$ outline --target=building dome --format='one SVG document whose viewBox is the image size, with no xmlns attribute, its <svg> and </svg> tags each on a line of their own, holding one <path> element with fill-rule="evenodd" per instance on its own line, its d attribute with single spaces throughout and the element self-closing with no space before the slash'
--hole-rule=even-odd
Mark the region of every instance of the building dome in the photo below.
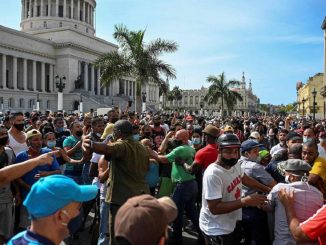
<svg viewBox="0 0 326 245">
<path fill-rule="evenodd" d="M 22 10 L 20 27 L 22 31 L 26 32 L 31 34 L 41 32 L 45 30 L 63 28 L 73 28 L 91 36 L 95 34 L 95 30 L 94 26 L 95 20 L 94 15 L 95 17 L 96 0 L 21 0 L 22 4 Z"/>
</svg>

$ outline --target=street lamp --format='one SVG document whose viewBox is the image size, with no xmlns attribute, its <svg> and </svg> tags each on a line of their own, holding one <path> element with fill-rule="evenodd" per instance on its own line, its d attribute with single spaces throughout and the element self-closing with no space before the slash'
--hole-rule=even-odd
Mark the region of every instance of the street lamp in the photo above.
<svg viewBox="0 0 326 245">
<path fill-rule="evenodd" d="M 204 101 L 201 101 L 200 103 L 201 113 L 201 117 L 203 114 Z"/>
<path fill-rule="evenodd" d="M 65 87 L 65 82 L 66 78 L 65 76 L 59 77 L 59 75 L 56 75 L 55 77 L 56 83 L 56 87 L 58 90 L 58 111 L 62 111 L 63 109 L 63 90 Z"/>
<path fill-rule="evenodd" d="M 142 92 L 142 110 L 143 112 L 146 111 L 146 103 L 147 93 L 146 92 Z"/>
<path fill-rule="evenodd" d="M 315 87 L 312 93 L 313 95 L 313 121 L 315 121 L 315 116 L 316 110 L 315 112 L 316 106 L 316 102 L 315 102 L 317 91 L 315 89 Z"/>
<path fill-rule="evenodd" d="M 305 114 L 305 113 L 304 109 L 305 111 L 305 106 L 304 105 L 306 101 L 306 100 L 304 97 L 302 100 L 302 106 L 303 104 L 302 110 L 303 108 L 303 118 Z"/>
<path fill-rule="evenodd" d="M 40 111 L 40 103 L 39 94 L 37 94 L 36 106 L 36 110 L 39 111 Z"/>
<path fill-rule="evenodd" d="M 80 94 L 80 97 L 79 110 L 81 116 L 83 112 L 83 105 L 82 94 Z"/>
</svg>

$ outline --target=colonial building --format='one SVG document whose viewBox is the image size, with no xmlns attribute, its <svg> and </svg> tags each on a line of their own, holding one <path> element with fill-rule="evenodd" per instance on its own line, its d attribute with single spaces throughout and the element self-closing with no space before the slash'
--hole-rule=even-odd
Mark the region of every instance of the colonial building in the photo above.
<svg viewBox="0 0 326 245">
<path fill-rule="evenodd" d="M 299 116 L 312 117 L 313 117 L 314 105 L 314 99 L 315 101 L 315 118 L 319 119 L 325 117 L 325 111 L 324 100 L 322 96 L 319 92 L 322 89 L 323 85 L 323 80 L 324 74 L 322 73 L 318 73 L 311 77 L 310 77 L 306 83 L 306 84 L 301 83 L 303 82 L 298 82 L 297 85 L 297 111 L 299 115 Z"/>
<path fill-rule="evenodd" d="M 216 114 L 220 112 L 221 108 L 221 99 L 217 104 L 213 104 L 209 105 L 204 101 L 204 98 L 207 93 L 208 89 L 203 87 L 201 89 L 189 90 L 182 90 L 182 99 L 178 101 L 176 100 L 171 101 L 167 101 L 166 106 L 170 109 L 174 110 L 179 109 L 188 110 L 192 110 L 193 112 L 209 114 Z M 258 103 L 258 97 L 253 94 L 251 80 L 249 81 L 249 85 L 247 89 L 244 72 L 239 86 L 236 86 L 230 89 L 238 92 L 242 96 L 243 100 L 237 102 L 234 108 L 228 113 L 235 115 L 247 115 L 253 113 L 257 111 Z M 227 110 L 225 103 L 224 104 L 224 110 Z"/>
<path fill-rule="evenodd" d="M 135 98 L 135 79 L 127 78 L 112 82 L 108 87 L 101 87 L 100 78 L 101 71 L 94 66 L 95 60 L 101 55 L 118 48 L 116 45 L 95 36 L 95 20 L 96 0 L 21 0 L 21 32 L 0 25 L 0 96 L 1 110 L 22 111 L 32 111 L 38 104 L 40 110 L 57 110 L 58 97 L 57 92 L 60 81 L 66 84 L 63 90 L 63 109 L 67 111 L 77 110 L 82 99 L 84 112 L 101 107 L 106 107 L 112 105 L 124 106 L 127 101 Z M 158 87 L 153 85 L 148 85 L 143 88 L 147 95 L 147 105 L 158 109 L 159 102 Z"/>
<path fill-rule="evenodd" d="M 321 89 L 320 93 L 323 97 L 324 99 L 323 103 L 324 111 L 324 117 L 322 118 L 325 118 L 326 104 L 326 17 L 325 17 L 321 27 L 324 32 L 324 70 L 323 83 L 323 87 Z"/>
</svg>

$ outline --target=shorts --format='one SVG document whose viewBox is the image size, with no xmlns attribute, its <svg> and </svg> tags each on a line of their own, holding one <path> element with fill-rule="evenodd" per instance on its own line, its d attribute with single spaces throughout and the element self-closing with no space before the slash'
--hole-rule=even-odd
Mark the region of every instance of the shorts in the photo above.
<svg viewBox="0 0 326 245">
<path fill-rule="evenodd" d="M 0 204 L 0 236 L 2 236 L 6 238 L 10 238 L 12 235 L 14 218 L 13 215 L 13 205 L 12 203 L 8 203 L 6 204 Z"/>
</svg>

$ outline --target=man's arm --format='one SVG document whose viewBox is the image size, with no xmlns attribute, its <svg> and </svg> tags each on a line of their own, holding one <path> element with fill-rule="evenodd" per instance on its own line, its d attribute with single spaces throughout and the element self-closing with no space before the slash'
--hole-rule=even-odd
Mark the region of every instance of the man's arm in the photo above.
<svg viewBox="0 0 326 245">
<path fill-rule="evenodd" d="M 265 193 L 269 193 L 271 189 L 271 188 L 260 183 L 256 180 L 250 177 L 245 174 L 244 174 L 242 178 L 242 183 L 246 186 L 261 192 Z"/>
<path fill-rule="evenodd" d="M 98 167 L 98 171 L 99 173 L 98 177 L 101 183 L 105 183 L 105 180 L 106 182 L 109 176 L 109 169 L 108 162 L 105 158 L 104 156 L 101 156 L 100 160 L 99 158 Z"/>
<path fill-rule="evenodd" d="M 194 174 L 198 172 L 199 172 L 200 168 L 201 170 L 201 165 L 195 161 L 192 161 L 194 162 L 190 165 L 186 164 L 187 163 L 183 164 L 183 165 L 187 172 L 193 173 Z"/>
<path fill-rule="evenodd" d="M 53 160 L 53 156 L 58 152 L 55 151 L 43 154 L 35 158 L 25 161 L 21 163 L 10 165 L 1 169 L 0 170 L 0 187 L 22 176 L 36 167 L 40 165 L 51 164 L 52 164 Z"/>
<path fill-rule="evenodd" d="M 304 242 L 311 241 L 310 239 L 300 227 L 300 223 L 297 217 L 296 216 L 294 208 L 294 199 L 293 190 L 288 193 L 287 193 L 285 188 L 282 188 L 279 192 L 279 198 L 283 205 L 285 209 L 288 222 L 290 230 L 295 240 L 299 242 Z"/>
</svg>

